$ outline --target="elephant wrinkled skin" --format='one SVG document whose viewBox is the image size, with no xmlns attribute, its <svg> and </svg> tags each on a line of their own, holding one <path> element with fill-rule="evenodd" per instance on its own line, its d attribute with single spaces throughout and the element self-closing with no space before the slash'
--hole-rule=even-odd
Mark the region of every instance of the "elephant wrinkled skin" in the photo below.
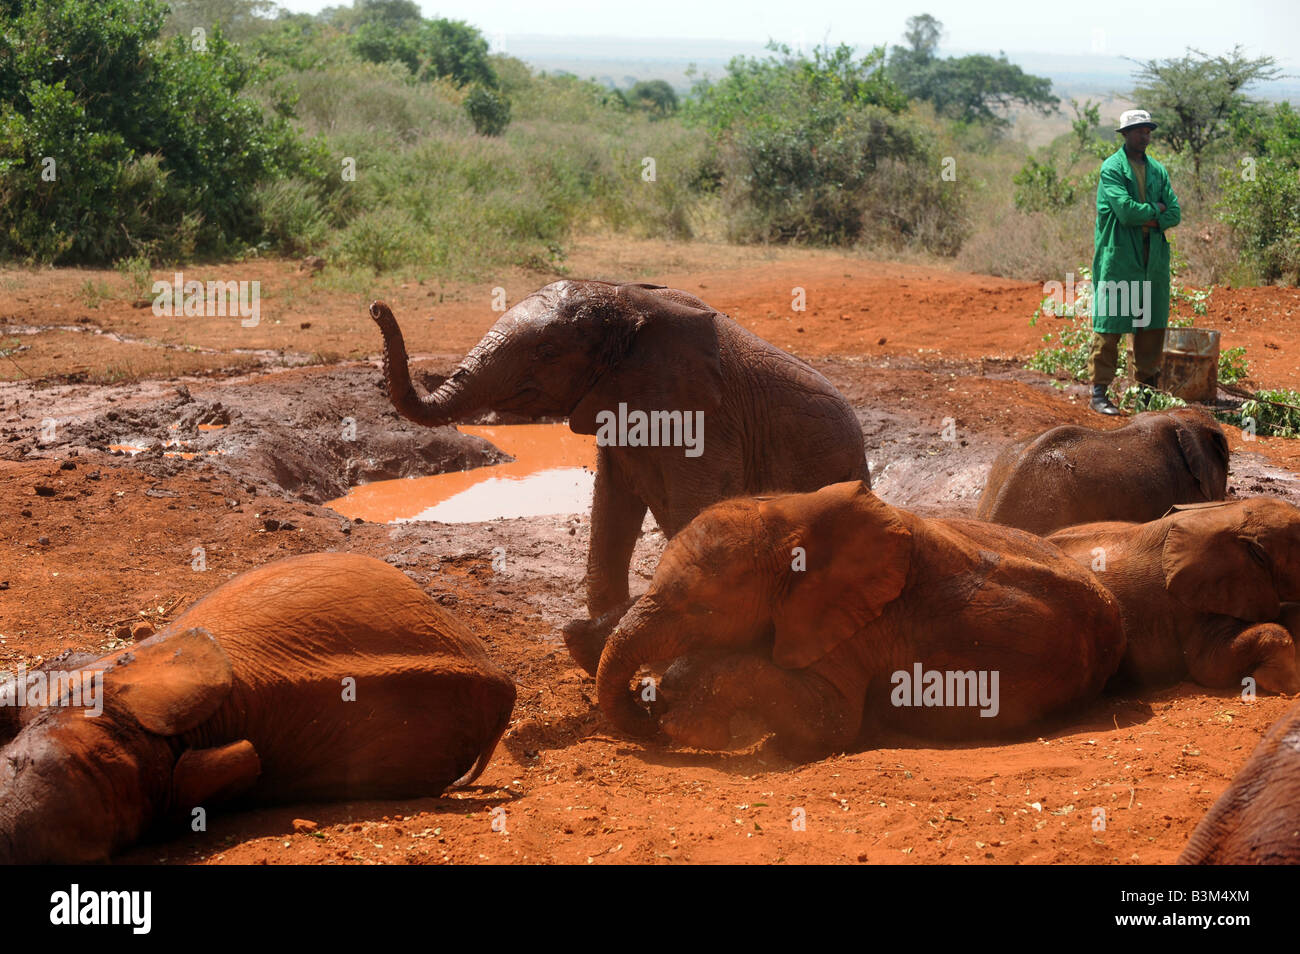
<svg viewBox="0 0 1300 954">
<path fill-rule="evenodd" d="M 781 752 L 804 761 L 852 746 L 864 728 L 878 723 L 924 737 L 955 739 L 1008 734 L 1097 696 L 1123 656 L 1123 635 L 1117 603 L 1093 576 L 1034 534 L 967 519 L 926 519 L 886 505 L 861 482 L 847 482 L 807 494 L 733 500 L 709 508 L 668 544 L 649 590 L 626 614 L 605 647 L 598 673 L 599 704 L 609 718 L 624 731 L 645 736 L 660 728 L 678 743 L 709 749 L 733 747 L 737 722 L 748 720 L 772 730 Z M 893 696 L 898 673 L 911 674 L 919 663 L 923 671 L 998 673 L 996 716 L 987 719 L 974 705 L 901 706 Z M 641 665 L 672 660 L 658 705 L 648 712 L 635 702 L 628 685 Z"/>
<path fill-rule="evenodd" d="M 604 411 L 702 413 L 703 453 L 689 457 L 681 446 L 599 446 L 586 581 L 588 618 L 566 626 L 566 643 L 578 663 L 594 674 L 606 633 L 628 605 L 628 568 L 647 508 L 669 538 L 708 505 L 741 494 L 812 490 L 837 481 L 869 478 L 860 425 L 845 398 L 817 370 L 759 338 L 689 293 L 654 285 L 565 280 L 545 286 L 509 309 L 432 396 L 418 397 L 410 381 L 402 335 L 388 305 L 374 301 L 369 311 L 384 336 L 384 371 L 391 400 L 400 414 L 422 425 L 446 425 L 483 408 L 533 417 L 567 417 L 574 433 L 597 434 Z"/>
<path fill-rule="evenodd" d="M 1144 524 L 1112 522 L 1079 525 L 1051 534 L 1046 539 L 1093 572 L 1120 602 L 1128 645 L 1116 679 L 1133 685 L 1162 685 L 1188 677 L 1209 688 L 1239 689 L 1248 675 L 1265 691 L 1298 692 L 1300 688 L 1293 626 L 1300 621 L 1286 604 L 1300 600 L 1300 509 L 1274 498 L 1249 498 L 1243 500 L 1178 507 L 1166 517 Z"/>
<path fill-rule="evenodd" d="M 1075 425 L 1057 426 L 1032 439 L 1004 448 L 994 461 L 977 508 L 977 518 L 1043 535 L 1070 525 L 1110 520 L 1142 522 L 1157 519 L 1176 504 L 1222 500 L 1225 496 L 1229 454 L 1228 443 L 1216 420 L 1197 408 L 1182 408 L 1171 411 L 1142 413 L 1120 428 L 1100 431 Z"/>
<path fill-rule="evenodd" d="M 252 802 L 436 796 L 459 779 L 471 782 L 485 766 L 507 725 L 515 699 L 514 683 L 487 660 L 481 644 L 400 571 L 371 557 L 321 552 L 283 559 L 240 575 L 210 593 L 155 636 L 98 659 L 67 661 L 68 668 L 102 673 L 103 712 L 95 717 L 67 705 L 25 706 L 7 728 L 18 732 L 0 751 L 0 863 L 78 863 L 104 860 L 161 822 L 189 821 L 193 809 L 236 797 Z"/>
<path fill-rule="evenodd" d="M 1272 726 L 1224 792 L 1196 827 L 1178 860 L 1179 864 L 1300 864 L 1300 704 L 1296 704 Z"/>
</svg>

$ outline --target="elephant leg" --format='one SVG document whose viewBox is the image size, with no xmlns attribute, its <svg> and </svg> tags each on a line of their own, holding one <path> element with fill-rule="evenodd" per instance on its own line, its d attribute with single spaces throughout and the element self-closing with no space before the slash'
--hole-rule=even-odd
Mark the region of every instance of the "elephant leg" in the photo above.
<svg viewBox="0 0 1300 954">
<path fill-rule="evenodd" d="M 848 700 L 829 682 L 811 670 L 784 670 L 760 655 L 734 654 L 705 660 L 681 659 L 665 674 L 664 689 L 668 707 L 660 720 L 661 729 L 678 744 L 716 750 L 734 747 L 736 716 L 750 717 L 774 733 L 774 743 L 782 754 L 795 761 L 811 761 L 849 746 L 856 737 L 862 717 L 862 699 Z"/>
<path fill-rule="evenodd" d="M 629 598 L 608 612 L 594 619 L 579 619 L 570 621 L 562 627 L 563 638 L 573 660 L 590 675 L 595 676 L 597 671 L 605 643 L 609 635 L 635 601 Z"/>
<path fill-rule="evenodd" d="M 647 509 L 646 503 L 627 487 L 608 449 L 601 447 L 599 451 L 593 498 L 591 536 L 587 572 L 588 616 L 595 620 L 628 600 L 628 569 Z"/>
<path fill-rule="evenodd" d="M 589 619 L 572 621 L 563 628 L 564 639 L 572 657 L 585 671 L 594 676 L 607 637 L 629 606 L 628 573 L 631 558 L 647 509 L 647 504 L 627 488 L 607 448 L 599 447 L 591 519 L 591 532 L 586 581 Z"/>
<path fill-rule="evenodd" d="M 1253 675 L 1260 689 L 1270 692 L 1300 692 L 1300 676 L 1297 672 L 1296 648 L 1290 633 L 1277 623 L 1263 623 L 1250 626 L 1228 639 L 1202 639 L 1189 645 L 1187 652 L 1188 672 L 1197 683 L 1214 688 L 1241 688 L 1241 679 Z"/>
<path fill-rule="evenodd" d="M 179 758 L 173 770 L 171 800 L 172 813 L 186 816 L 193 808 L 216 803 L 233 797 L 251 788 L 261 774 L 261 762 L 251 743 L 245 739 L 222 747 L 186 750 Z"/>
</svg>

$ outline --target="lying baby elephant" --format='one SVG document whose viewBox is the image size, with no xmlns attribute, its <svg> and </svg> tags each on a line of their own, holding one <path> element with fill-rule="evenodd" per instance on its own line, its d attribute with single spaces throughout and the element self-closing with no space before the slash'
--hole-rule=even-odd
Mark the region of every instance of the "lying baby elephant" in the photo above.
<svg viewBox="0 0 1300 954">
<path fill-rule="evenodd" d="M 1018 530 L 966 519 L 927 520 L 883 504 L 862 482 L 847 482 L 806 494 L 729 500 L 705 511 L 668 543 L 651 585 L 613 632 L 599 662 L 599 706 L 621 729 L 646 736 L 657 726 L 678 743 L 709 749 L 729 748 L 739 741 L 733 730 L 748 720 L 772 730 L 779 750 L 797 760 L 815 759 L 853 745 L 865 725 L 882 724 L 927 737 L 951 739 L 1006 734 L 1095 697 L 1118 665 L 1124 646 L 1118 605 L 1095 578 L 1043 540 Z M 629 683 L 641 665 L 676 659 L 663 683 L 650 714 L 629 695 Z"/>
<path fill-rule="evenodd" d="M 1300 599 L 1300 509 L 1271 497 L 1183 506 L 1159 520 L 1143 524 L 1107 522 L 1076 526 L 1052 534 L 1046 539 L 1093 572 L 1120 602 L 1128 645 L 1116 679 L 1139 685 L 1167 684 L 1189 677 L 1210 688 L 1241 688 L 1244 677 L 1252 676 L 1263 691 L 1300 692 L 1295 643 L 1287 627 L 1300 621 L 1283 603 Z"/>
<path fill-rule="evenodd" d="M 1300 704 L 1296 704 L 1272 726 L 1225 791 L 1197 826 L 1178 860 L 1180 864 L 1300 864 Z"/>
<path fill-rule="evenodd" d="M 252 802 L 434 796 L 459 779 L 470 782 L 483 770 L 508 722 L 516 696 L 512 681 L 489 662 L 480 643 L 399 570 L 366 556 L 320 553 L 283 559 L 243 574 L 214 590 L 161 632 L 131 648 L 80 665 L 81 682 L 63 688 L 70 693 L 85 684 L 84 707 L 98 679 L 102 712 L 66 705 L 26 705 L 19 715 L 19 732 L 0 752 L 0 863 L 75 863 L 104 860 L 161 821 L 189 821 L 193 810 L 239 795 Z M 23 690 L 49 681 L 42 671 L 25 676 Z M 0 688 L 0 699 L 14 700 L 15 684 Z"/>
<path fill-rule="evenodd" d="M 1123 427 L 1106 431 L 1071 425 L 1057 426 L 1031 440 L 1004 448 L 994 461 L 975 515 L 981 519 L 1041 534 L 1077 524 L 1107 520 L 1144 522 L 1157 519 L 1175 504 L 1221 500 L 1225 497 L 1229 454 L 1228 442 L 1217 422 L 1200 409 L 1182 408 L 1171 411 L 1140 414 Z"/>
</svg>

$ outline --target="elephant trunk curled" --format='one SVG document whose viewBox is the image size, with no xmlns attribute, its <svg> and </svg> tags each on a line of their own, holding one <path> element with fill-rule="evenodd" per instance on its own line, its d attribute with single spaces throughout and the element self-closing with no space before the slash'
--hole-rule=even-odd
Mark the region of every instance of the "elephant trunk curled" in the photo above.
<svg viewBox="0 0 1300 954">
<path fill-rule="evenodd" d="M 641 665 L 675 659 L 692 651 L 695 641 L 678 619 L 675 625 L 663 626 L 659 617 L 662 612 L 651 597 L 643 597 L 626 615 L 611 635 L 603 650 L 597 672 L 597 688 L 599 705 L 607 718 L 622 730 L 634 735 L 645 737 L 655 734 L 655 721 L 649 712 L 637 705 L 628 685 Z"/>
<path fill-rule="evenodd" d="M 487 378 L 481 371 L 496 341 L 490 334 L 471 351 L 452 374 L 428 397 L 420 398 L 409 376 L 408 357 L 401 331 L 389 307 L 381 301 L 374 301 L 368 312 L 379 327 L 384 340 L 383 371 L 390 399 L 394 407 L 401 415 L 414 422 L 426 426 L 441 426 L 489 405 L 491 397 L 485 393 L 481 383 Z"/>
</svg>

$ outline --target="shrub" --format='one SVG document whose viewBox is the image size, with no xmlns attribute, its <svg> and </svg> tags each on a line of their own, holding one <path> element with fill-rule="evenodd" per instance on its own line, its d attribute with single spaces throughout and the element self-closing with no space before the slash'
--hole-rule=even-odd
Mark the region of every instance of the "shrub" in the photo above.
<svg viewBox="0 0 1300 954">
<path fill-rule="evenodd" d="M 510 123 L 510 102 L 499 94 L 482 86 L 475 86 L 465 98 L 464 107 L 478 134 L 489 136 L 500 136 Z"/>
<path fill-rule="evenodd" d="M 1224 217 L 1241 241 L 1244 255 L 1250 256 L 1265 282 L 1289 276 L 1294 283 L 1300 284 L 1300 115 L 1284 102 L 1265 113 L 1258 114 L 1253 124 L 1239 131 L 1239 136 L 1254 154 L 1246 157 L 1244 163 L 1230 165 L 1222 174 Z"/>
<path fill-rule="evenodd" d="M 0 7 L 0 38 L 19 36 L 24 40 L 0 60 L 0 253 L 48 262 L 101 262 L 139 253 L 179 255 L 201 250 L 218 250 L 256 238 L 259 231 L 251 194 L 259 182 L 296 168 L 309 169 L 309 158 L 284 120 L 266 117 L 257 103 L 243 95 L 254 70 L 215 27 L 206 37 L 206 50 L 193 50 L 184 37 L 161 43 L 158 38 L 167 8 L 157 0 L 35 0 Z"/>
<path fill-rule="evenodd" d="M 735 58 L 728 66 L 728 76 L 717 83 L 697 86 L 697 101 L 688 104 L 687 118 L 721 137 L 722 194 L 731 238 L 741 241 L 782 242 L 846 245 L 868 240 L 897 244 L 914 243 L 945 255 L 955 252 L 964 233 L 958 184 L 941 180 L 939 157 L 924 129 L 901 116 L 907 101 L 884 74 L 882 47 L 858 61 L 846 45 L 834 49 L 817 48 L 809 58 L 776 45 L 768 59 Z"/>
</svg>

